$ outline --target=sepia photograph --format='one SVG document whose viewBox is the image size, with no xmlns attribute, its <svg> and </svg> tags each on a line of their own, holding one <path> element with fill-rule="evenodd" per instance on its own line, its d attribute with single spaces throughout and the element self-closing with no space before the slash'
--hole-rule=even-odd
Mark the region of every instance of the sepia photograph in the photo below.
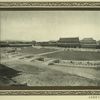
<svg viewBox="0 0 100 100">
<path fill-rule="evenodd" d="M 50 86 L 48 87 L 55 86 L 66 86 L 64 87 L 77 86 L 94 86 L 99 87 L 100 85 L 100 11 L 89 11 L 83 10 L 85 11 L 61 10 L 48 10 L 50 11 L 44 10 L 23 11 L 25 10 L 21 11 L 0 11 L 0 67 L 0 87 L 4 87 L 8 86 L 13 87 L 19 87 L 17 86 L 25 87 Z"/>
</svg>

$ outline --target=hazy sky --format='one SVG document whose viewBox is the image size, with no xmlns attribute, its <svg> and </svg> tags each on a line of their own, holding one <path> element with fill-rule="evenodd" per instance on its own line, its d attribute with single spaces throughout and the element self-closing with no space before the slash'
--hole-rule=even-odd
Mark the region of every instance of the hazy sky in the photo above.
<svg viewBox="0 0 100 100">
<path fill-rule="evenodd" d="M 49 40 L 58 40 L 60 36 L 61 37 L 78 37 L 81 39 L 85 37 L 92 37 L 97 40 L 100 40 L 100 11 L 0 11 L 0 17 L 1 23 L 0 21 L 1 26 L 0 29 L 1 35 L 1 39 L 4 40 L 34 40 L 38 41 Z"/>
</svg>

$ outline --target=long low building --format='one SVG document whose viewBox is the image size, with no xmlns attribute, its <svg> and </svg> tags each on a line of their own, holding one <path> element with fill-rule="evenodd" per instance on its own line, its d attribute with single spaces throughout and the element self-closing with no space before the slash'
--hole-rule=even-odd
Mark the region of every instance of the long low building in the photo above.
<svg viewBox="0 0 100 100">
<path fill-rule="evenodd" d="M 8 42 L 9 41 L 0 41 L 0 47 L 25 47 L 32 46 L 32 42 L 21 42 L 17 41 L 19 42 L 12 41 Z"/>
</svg>

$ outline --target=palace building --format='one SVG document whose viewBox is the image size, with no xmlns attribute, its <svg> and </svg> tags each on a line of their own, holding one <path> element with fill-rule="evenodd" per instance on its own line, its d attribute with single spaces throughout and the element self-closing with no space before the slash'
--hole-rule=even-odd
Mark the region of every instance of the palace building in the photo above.
<svg viewBox="0 0 100 100">
<path fill-rule="evenodd" d="M 57 43 L 58 46 L 60 47 L 73 48 L 80 48 L 80 42 L 78 37 L 73 37 L 71 38 L 60 38 Z"/>
<path fill-rule="evenodd" d="M 97 45 L 96 40 L 95 40 L 92 38 L 85 38 L 81 40 L 81 47 L 84 48 L 97 48 Z"/>
</svg>

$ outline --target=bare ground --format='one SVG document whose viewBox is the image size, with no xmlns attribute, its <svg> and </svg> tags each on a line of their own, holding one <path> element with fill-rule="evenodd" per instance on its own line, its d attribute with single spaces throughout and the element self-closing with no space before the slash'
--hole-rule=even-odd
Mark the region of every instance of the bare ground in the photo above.
<svg viewBox="0 0 100 100">
<path fill-rule="evenodd" d="M 40 65 L 38 61 L 38 64 L 37 61 L 32 63 L 25 62 L 21 61 L 16 61 L 11 63 L 12 62 L 7 63 L 7 66 L 11 67 L 16 70 L 21 72 L 19 76 L 13 77 L 13 80 L 20 84 L 25 84 L 26 82 L 28 86 L 99 86 L 100 84 L 99 76 L 97 78 L 96 75 L 99 75 L 100 71 L 96 72 L 95 69 L 91 69 L 90 67 L 90 69 L 84 68 L 84 70 L 81 68 L 73 68 L 67 67 L 63 68 L 55 66 L 49 65 L 48 67 L 46 64 L 46 66 L 40 62 Z"/>
<path fill-rule="evenodd" d="M 4 81 L 7 86 L 7 84 L 10 85 L 15 84 L 11 81 L 16 82 L 16 84 L 27 84 L 29 86 L 100 86 L 100 77 L 99 79 L 100 73 L 100 68 L 85 68 L 87 67 L 82 68 L 71 66 L 66 65 L 66 66 L 53 65 L 49 65 L 43 61 L 39 61 L 35 59 L 37 53 L 39 57 L 40 56 L 44 54 L 49 55 L 50 55 L 54 56 L 59 55 L 60 58 L 61 56 L 58 50 L 57 51 L 53 50 L 49 50 L 49 53 L 47 48 L 45 53 L 44 49 L 45 50 L 43 47 L 42 51 L 39 51 L 39 48 L 37 52 L 36 51 L 38 49 L 34 50 L 30 50 L 33 48 L 29 48 L 29 51 L 32 52 L 28 54 L 28 49 L 22 52 L 11 53 L 7 53 L 8 56 L 6 58 L 6 54 L 4 51 L 4 55 L 2 60 L 2 64 L 6 66 L 8 68 L 10 68 L 14 70 L 19 72 L 17 76 L 15 76 L 11 73 L 9 73 L 13 76 L 9 79 L 8 78 L 6 79 L 1 76 L 1 80 L 0 85 L 3 84 Z M 52 55 L 54 52 L 56 55 Z M 91 59 L 95 59 L 94 57 Z M 35 55 L 34 54 L 35 51 Z M 79 57 L 81 57 L 80 55 Z M 33 58 L 31 58 L 32 56 Z M 24 55 L 25 54 L 27 55 Z"/>
</svg>

